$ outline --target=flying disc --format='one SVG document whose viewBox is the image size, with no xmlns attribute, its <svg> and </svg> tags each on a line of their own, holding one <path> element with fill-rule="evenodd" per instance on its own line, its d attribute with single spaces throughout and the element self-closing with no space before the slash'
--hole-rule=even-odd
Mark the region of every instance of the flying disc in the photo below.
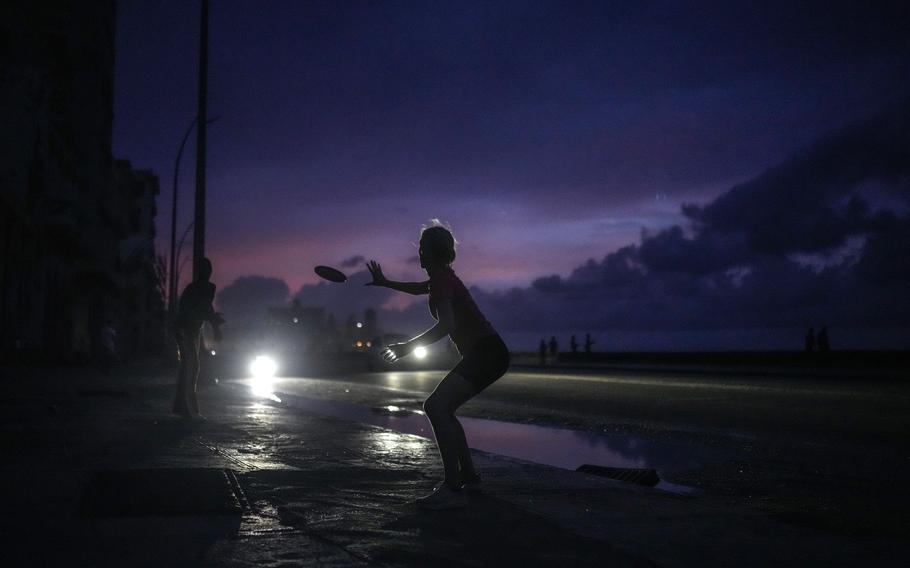
<svg viewBox="0 0 910 568">
<path fill-rule="evenodd" d="M 338 270 L 329 266 L 319 265 L 314 268 L 315 273 L 322 278 L 331 282 L 342 283 L 346 281 L 347 277 L 345 274 Z"/>
</svg>

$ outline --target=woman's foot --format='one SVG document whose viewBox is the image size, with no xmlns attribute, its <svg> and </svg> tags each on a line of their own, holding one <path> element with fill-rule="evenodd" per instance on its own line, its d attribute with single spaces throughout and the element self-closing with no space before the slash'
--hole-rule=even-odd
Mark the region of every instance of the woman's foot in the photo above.
<svg viewBox="0 0 910 568">
<path fill-rule="evenodd" d="M 445 482 L 441 484 L 430 494 L 420 498 L 416 502 L 418 507 L 422 509 L 433 510 L 443 510 L 463 508 L 466 506 L 464 493 L 462 491 L 453 489 L 449 484 Z"/>
</svg>

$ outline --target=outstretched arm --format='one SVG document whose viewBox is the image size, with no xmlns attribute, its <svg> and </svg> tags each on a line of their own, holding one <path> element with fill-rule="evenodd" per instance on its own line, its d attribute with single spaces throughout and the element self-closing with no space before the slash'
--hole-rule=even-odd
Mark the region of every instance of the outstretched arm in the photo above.
<svg viewBox="0 0 910 568">
<path fill-rule="evenodd" d="M 380 265 L 376 262 L 372 260 L 366 265 L 371 274 L 373 281 L 367 284 L 369 286 L 382 286 L 413 295 L 423 295 L 429 293 L 429 281 L 419 282 L 398 282 L 387 279 L 383 273 Z"/>
<path fill-rule="evenodd" d="M 385 349 L 382 354 L 386 361 L 392 362 L 411 353 L 418 347 L 424 347 L 433 343 L 449 335 L 454 330 L 454 313 L 451 301 L 448 299 L 442 299 L 437 302 L 437 310 L 438 322 L 434 326 L 423 333 L 404 343 L 392 344 Z"/>
<path fill-rule="evenodd" d="M 221 327 L 225 322 L 225 320 L 221 313 L 215 312 L 212 304 L 215 293 L 215 287 L 213 284 L 210 289 L 211 294 L 205 307 L 205 320 L 209 322 L 212 327 L 214 340 L 217 341 L 221 341 L 222 337 Z"/>
</svg>

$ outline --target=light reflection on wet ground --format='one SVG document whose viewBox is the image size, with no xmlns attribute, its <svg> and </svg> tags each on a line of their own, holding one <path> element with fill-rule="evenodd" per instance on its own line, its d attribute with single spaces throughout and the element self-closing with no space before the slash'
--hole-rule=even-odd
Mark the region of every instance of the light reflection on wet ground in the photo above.
<svg viewBox="0 0 910 568">
<path fill-rule="evenodd" d="M 704 447 L 696 449 L 687 446 L 658 443 L 628 436 L 602 435 L 589 432 L 465 417 L 460 418 L 472 448 L 524 460 L 572 470 L 583 464 L 625 468 L 652 468 L 659 470 L 699 469 L 705 462 L 715 459 Z M 333 400 L 319 399 L 280 393 L 281 398 L 288 407 L 373 425 L 423 437 L 432 438 L 432 431 L 423 411 L 396 406 L 371 407 Z M 677 493 L 692 493 L 693 488 L 661 481 L 656 488 Z"/>
</svg>

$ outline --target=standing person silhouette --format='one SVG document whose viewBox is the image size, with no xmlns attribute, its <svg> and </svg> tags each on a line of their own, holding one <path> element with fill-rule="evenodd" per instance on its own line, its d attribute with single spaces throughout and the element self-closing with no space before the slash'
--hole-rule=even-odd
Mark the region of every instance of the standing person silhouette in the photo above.
<svg viewBox="0 0 910 568">
<path fill-rule="evenodd" d="M 207 320 L 213 327 L 215 340 L 219 341 L 221 337 L 220 325 L 225 321 L 220 315 L 215 313 L 212 304 L 215 294 L 216 286 L 210 280 L 212 272 L 212 265 L 208 258 L 201 258 L 196 265 L 196 279 L 186 286 L 179 299 L 178 310 L 175 322 L 175 335 L 178 347 L 179 367 L 173 412 L 183 417 L 205 419 L 200 413 L 196 393 L 197 382 L 199 371 L 199 356 L 202 327 Z"/>
<path fill-rule="evenodd" d="M 417 500 L 418 507 L 429 509 L 449 509 L 465 507 L 464 489 L 471 491 L 479 490 L 481 479 L 474 466 L 463 428 L 454 414 L 459 407 L 505 374 L 510 364 L 510 354 L 502 339 L 478 308 L 467 289 L 450 266 L 456 256 L 456 242 L 451 232 L 434 218 L 430 227 L 424 227 L 420 236 L 419 258 L 421 267 L 426 270 L 430 280 L 422 282 L 394 282 L 385 277 L 379 264 L 372 260 L 366 265 L 374 280 L 367 285 L 382 286 L 413 295 L 429 294 L 429 312 L 438 321 L 432 328 L 406 342 L 389 345 L 383 353 L 387 361 L 392 362 L 413 352 L 416 348 L 433 343 L 449 335 L 463 358 L 443 379 L 424 403 L 424 410 L 431 424 L 443 464 L 444 480 L 428 495 Z"/>
<path fill-rule="evenodd" d="M 817 335 L 817 344 L 819 352 L 828 352 L 830 348 L 827 326 L 823 325 L 821 329 Z"/>
<path fill-rule="evenodd" d="M 810 327 L 807 332 L 805 336 L 804 343 L 804 350 L 807 352 L 811 352 L 815 350 L 816 344 L 816 338 L 814 328 Z"/>
</svg>

